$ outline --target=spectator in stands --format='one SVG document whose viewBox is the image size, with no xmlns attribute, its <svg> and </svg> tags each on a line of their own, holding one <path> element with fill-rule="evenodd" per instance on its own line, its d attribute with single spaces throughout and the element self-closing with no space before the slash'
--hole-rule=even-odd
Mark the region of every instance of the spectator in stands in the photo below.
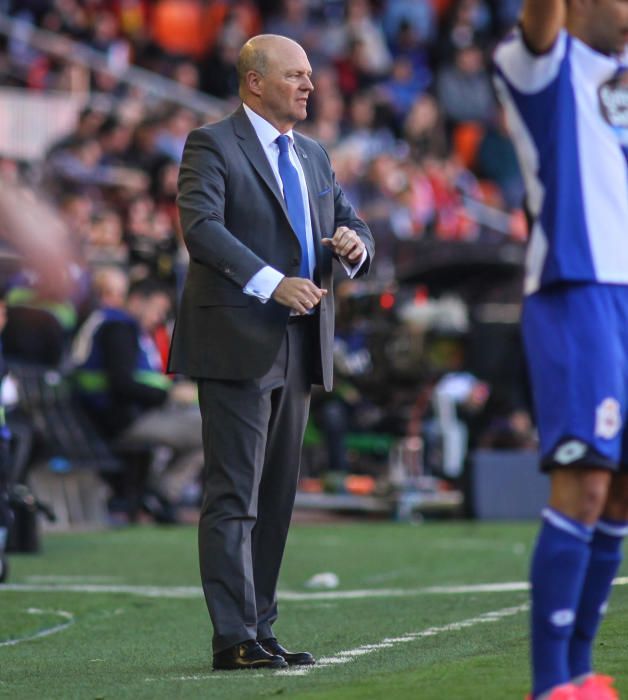
<svg viewBox="0 0 628 700">
<path fill-rule="evenodd" d="M 318 38 L 314 25 L 310 17 L 307 0 L 282 0 L 280 4 L 280 11 L 272 16 L 266 23 L 265 32 L 288 37 L 300 44 L 310 53 L 315 50 Z"/>
<path fill-rule="evenodd" d="M 328 92 L 325 98 L 317 102 L 317 108 L 314 117 L 305 127 L 307 134 L 323 144 L 326 148 L 330 148 L 337 144 L 341 135 L 341 124 L 344 111 L 344 102 L 338 90 Z"/>
<path fill-rule="evenodd" d="M 120 214 L 113 208 L 100 210 L 92 219 L 86 252 L 87 261 L 92 267 L 104 265 L 115 265 L 126 266 L 128 259 L 128 250 L 126 245 L 123 241 L 123 228 Z"/>
<path fill-rule="evenodd" d="M 165 160 L 156 170 L 151 193 L 155 200 L 158 206 L 168 211 L 176 220 L 176 210 L 172 208 L 175 206 L 177 191 L 177 182 L 179 167 L 179 163 L 171 160 Z"/>
<path fill-rule="evenodd" d="M 429 0 L 387 0 L 383 16 L 383 25 L 389 43 L 394 46 L 403 25 L 407 25 L 420 40 L 425 43 L 429 42 L 434 36 L 436 27 L 433 5 Z"/>
<path fill-rule="evenodd" d="M 259 8 L 259 0 L 215 0 L 207 4 L 205 19 L 206 27 L 205 34 L 206 38 L 205 51 L 211 51 L 219 39 L 226 35 L 238 34 L 246 39 L 261 31 L 262 25 Z"/>
<path fill-rule="evenodd" d="M 99 165 L 102 154 L 102 149 L 96 137 L 87 137 L 82 139 L 77 139 L 69 143 L 65 148 L 55 151 L 51 156 L 48 162 L 51 181 L 59 177 L 65 184 L 72 183 L 85 185 L 92 184 L 109 184 L 113 178 L 110 170 Z"/>
<path fill-rule="evenodd" d="M 455 0 L 445 15 L 439 40 L 435 50 L 440 61 L 449 61 L 455 53 L 461 49 L 474 45 L 485 47 L 488 42 L 492 25 L 490 9 L 484 0 Z"/>
<path fill-rule="evenodd" d="M 507 29 L 516 24 L 521 8 L 521 0 L 493 0 L 492 4 L 494 15 L 494 22 L 497 26 L 498 35 L 500 35 Z"/>
<path fill-rule="evenodd" d="M 68 238 L 82 251 L 84 243 L 88 240 L 90 227 L 95 204 L 93 200 L 83 192 L 68 188 L 63 191 L 57 202 L 59 215 L 69 234 Z"/>
<path fill-rule="evenodd" d="M 364 159 L 368 161 L 381 154 L 392 151 L 395 145 L 395 139 L 391 130 L 384 120 L 378 121 L 378 113 L 382 110 L 373 91 L 364 91 L 353 94 L 350 98 L 345 121 L 343 125 L 343 138 L 341 142 L 343 148 L 355 150 Z"/>
<path fill-rule="evenodd" d="M 123 123 L 117 116 L 109 115 L 99 127 L 97 136 L 102 152 L 100 163 L 103 165 L 125 165 L 125 156 L 131 145 L 133 132 L 131 128 Z"/>
<path fill-rule="evenodd" d="M 104 113 L 90 106 L 86 106 L 79 114 L 76 126 L 69 134 L 57 141 L 48 149 L 47 156 L 49 158 L 54 154 L 65 149 L 75 142 L 84 139 L 95 138 L 106 117 Z"/>
<path fill-rule="evenodd" d="M 413 26 L 407 22 L 402 22 L 392 45 L 392 54 L 395 59 L 402 57 L 408 58 L 412 65 L 413 75 L 424 85 L 430 84 L 432 79 L 432 71 L 430 67 L 428 45 L 424 37 L 418 34 Z"/>
<path fill-rule="evenodd" d="M 151 174 L 163 163 L 166 158 L 158 149 L 157 142 L 164 116 L 159 115 L 152 115 L 142 120 L 136 127 L 133 132 L 132 138 L 126 153 L 126 160 L 145 172 Z"/>
<path fill-rule="evenodd" d="M 82 140 L 78 140 L 51 156 L 47 164 L 48 168 L 48 186 L 55 192 L 60 194 L 68 187 L 120 187 L 136 191 L 143 191 L 148 185 L 148 177 L 137 169 L 103 163 L 104 154 L 100 142 L 94 138 L 87 138 Z M 112 149 L 107 160 L 115 160 L 116 151 Z M 92 189 L 93 196 L 98 198 L 98 193 Z"/>
<path fill-rule="evenodd" d="M 402 166 L 402 170 L 405 176 L 404 185 L 399 190 L 395 197 L 396 206 L 391 213 L 390 225 L 393 232 L 398 239 L 412 238 L 417 239 L 433 231 L 437 215 L 434 190 L 431 182 L 425 171 L 420 165 L 407 161 Z M 390 252 L 392 256 L 394 248 Z"/>
<path fill-rule="evenodd" d="M 381 88 L 392 108 L 396 119 L 400 123 L 411 107 L 416 97 L 421 95 L 429 85 L 430 77 L 429 71 L 418 74 L 410 56 L 400 55 L 393 60 L 390 78 L 383 83 Z"/>
<path fill-rule="evenodd" d="M 201 79 L 201 85 L 205 91 L 222 99 L 236 98 L 238 94 L 238 81 L 236 65 L 240 48 L 246 39 L 242 34 L 234 30 L 226 34 L 221 34 L 218 38 L 214 48 L 202 62 Z"/>
<path fill-rule="evenodd" d="M 339 86 L 344 96 L 350 96 L 359 91 L 368 89 L 385 77 L 379 70 L 374 70 L 369 56 L 370 48 L 361 36 L 350 39 L 347 51 L 335 62 L 338 73 Z"/>
<path fill-rule="evenodd" d="M 170 380 L 162 374 L 160 365 L 156 362 L 150 336 L 155 327 L 164 321 L 170 305 L 169 297 L 162 288 L 145 282 L 131 290 L 124 307 L 108 305 L 112 298 L 117 299 L 126 274 L 118 268 L 104 268 L 95 279 L 96 288 L 102 296 L 101 303 L 79 330 L 72 349 L 72 360 L 76 370 L 76 384 L 83 405 L 104 433 L 110 437 L 118 435 L 146 410 L 160 406 L 167 400 Z"/>
<path fill-rule="evenodd" d="M 198 90 L 200 87 L 200 74 L 198 66 L 194 62 L 187 60 L 181 60 L 183 61 L 176 62 L 171 74 L 170 77 L 184 87 L 194 90 Z"/>
<path fill-rule="evenodd" d="M 361 58 L 363 68 L 367 74 L 377 79 L 385 77 L 392 67 L 392 58 L 380 25 L 374 16 L 369 0 L 347 0 L 346 5 L 345 32 L 347 46 L 357 43 L 366 48 Z"/>
<path fill-rule="evenodd" d="M 187 136 L 192 129 L 199 125 L 197 119 L 191 110 L 180 107 L 176 107 L 171 110 L 162 121 L 157 135 L 155 144 L 157 151 L 167 158 L 180 163 L 183 151 Z"/>
<path fill-rule="evenodd" d="M 489 74 L 487 70 L 483 53 L 479 46 L 472 44 L 458 49 L 455 53 L 453 63 L 444 65 L 438 72 L 436 85 L 437 95 L 441 108 L 450 127 L 465 122 L 478 122 L 486 125 L 495 114 L 495 101 Z"/>
<path fill-rule="evenodd" d="M 171 306 L 170 296 L 161 285 L 150 280 L 143 280 L 131 285 L 123 307 L 118 306 L 124 282 L 124 273 L 118 268 L 105 268 L 95 280 L 101 295 L 101 305 L 85 322 L 76 337 L 72 351 L 77 393 L 82 405 L 105 436 L 112 440 L 115 448 L 123 454 L 131 452 L 135 462 L 128 469 L 125 482 L 128 514 L 131 519 L 135 519 L 149 484 L 151 495 L 159 494 L 160 490 L 150 469 L 151 448 L 158 445 L 168 447 L 179 457 L 200 449 L 200 413 L 193 405 L 195 395 L 189 384 L 174 385 L 162 371 L 161 359 L 152 336 L 158 326 L 164 322 Z M 160 498 L 160 511 L 155 514 L 160 518 L 170 519 L 174 517 L 164 498 Z M 138 465 L 138 449 L 141 459 Z"/>
<path fill-rule="evenodd" d="M 495 183 L 499 186 L 504 201 L 509 209 L 519 209 L 522 205 L 524 194 L 524 184 L 514 148 L 506 127 L 504 109 L 500 108 L 497 112 L 493 121 L 486 129 L 478 147 L 476 162 L 476 171 L 479 176 Z"/>
<path fill-rule="evenodd" d="M 126 38 L 120 36 L 118 20 L 114 14 L 107 10 L 101 10 L 94 13 L 91 22 L 91 35 L 90 42 L 94 48 L 106 54 L 108 66 L 113 69 L 121 72 L 127 68 L 130 56 L 130 48 L 129 43 Z"/>
<path fill-rule="evenodd" d="M 446 134 L 443 121 L 437 101 L 430 94 L 424 94 L 417 98 L 413 103 L 408 113 L 403 126 L 403 133 L 405 141 L 410 145 L 412 156 L 419 161 L 426 157 L 441 159 L 445 157 L 448 147 Z"/>
<path fill-rule="evenodd" d="M 136 278 L 147 277 L 174 286 L 174 279 L 176 260 L 178 252 L 178 244 L 172 221 L 168 214 L 167 210 L 157 208 L 153 200 L 148 195 L 135 200 L 130 207 L 125 238 L 129 247 L 129 262 L 133 274 Z"/>
<path fill-rule="evenodd" d="M 118 268 L 108 266 L 96 271 L 92 280 L 93 290 L 99 305 L 103 308 L 116 309 L 123 309 L 125 305 L 128 289 L 128 279 L 126 274 Z"/>
<path fill-rule="evenodd" d="M 333 150 L 331 155 L 333 167 L 339 181 L 343 183 L 343 188 L 349 200 L 355 203 L 357 209 L 362 209 L 361 188 L 360 184 L 365 166 L 365 159 L 352 148 L 341 145 Z"/>
</svg>

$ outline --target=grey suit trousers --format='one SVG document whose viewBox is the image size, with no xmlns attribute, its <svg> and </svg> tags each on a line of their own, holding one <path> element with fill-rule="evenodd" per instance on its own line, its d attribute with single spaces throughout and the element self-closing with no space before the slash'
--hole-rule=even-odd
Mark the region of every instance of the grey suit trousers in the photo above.
<svg viewBox="0 0 628 700">
<path fill-rule="evenodd" d="M 245 640 L 263 639 L 273 636 L 271 627 L 277 617 L 276 587 L 296 493 L 302 443 L 310 403 L 312 357 L 317 340 L 314 318 L 304 317 L 289 323 L 279 352 L 271 369 L 260 379 L 237 381 L 202 379 L 198 381 L 205 455 L 204 496 L 199 526 L 199 548 L 202 585 L 214 630 L 212 650 L 216 653 Z"/>
</svg>

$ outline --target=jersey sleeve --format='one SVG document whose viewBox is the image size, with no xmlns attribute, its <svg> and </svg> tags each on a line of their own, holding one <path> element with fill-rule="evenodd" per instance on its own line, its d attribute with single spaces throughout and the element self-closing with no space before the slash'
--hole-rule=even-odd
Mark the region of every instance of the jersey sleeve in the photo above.
<svg viewBox="0 0 628 700">
<path fill-rule="evenodd" d="M 509 87 L 513 88 L 523 95 L 534 95 L 540 93 L 552 84 L 558 77 L 568 52 L 568 34 L 564 29 L 560 31 L 553 46 L 549 51 L 542 54 L 537 54 L 531 51 L 526 44 L 520 28 L 516 28 L 507 38 L 498 45 L 493 57 L 493 62 L 497 75 L 503 78 Z"/>
</svg>

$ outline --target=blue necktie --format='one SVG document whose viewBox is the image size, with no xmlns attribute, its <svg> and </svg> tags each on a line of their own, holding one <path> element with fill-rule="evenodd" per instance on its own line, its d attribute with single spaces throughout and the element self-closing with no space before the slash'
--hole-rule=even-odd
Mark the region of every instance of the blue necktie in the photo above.
<svg viewBox="0 0 628 700">
<path fill-rule="evenodd" d="M 302 254 L 299 276 L 305 278 L 310 278 L 308 251 L 307 243 L 305 211 L 298 172 L 290 160 L 289 154 L 290 140 L 287 135 L 281 135 L 275 140 L 279 147 L 279 156 L 278 163 L 280 176 L 283 184 L 284 194 L 290 220 L 300 242 Z"/>
</svg>

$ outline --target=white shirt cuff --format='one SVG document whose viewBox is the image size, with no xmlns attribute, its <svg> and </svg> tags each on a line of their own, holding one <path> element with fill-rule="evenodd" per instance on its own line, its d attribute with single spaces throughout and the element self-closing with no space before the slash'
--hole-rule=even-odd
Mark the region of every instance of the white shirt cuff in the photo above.
<svg viewBox="0 0 628 700">
<path fill-rule="evenodd" d="M 262 303 L 266 303 L 271 297 L 278 285 L 284 277 L 284 275 L 270 266 L 265 266 L 249 280 L 243 290 L 245 294 L 258 298 Z"/>
<path fill-rule="evenodd" d="M 350 279 L 353 279 L 362 266 L 366 260 L 368 255 L 366 247 L 362 254 L 362 256 L 359 262 L 353 265 L 348 264 L 341 258 L 339 258 L 340 261 Z"/>
</svg>

